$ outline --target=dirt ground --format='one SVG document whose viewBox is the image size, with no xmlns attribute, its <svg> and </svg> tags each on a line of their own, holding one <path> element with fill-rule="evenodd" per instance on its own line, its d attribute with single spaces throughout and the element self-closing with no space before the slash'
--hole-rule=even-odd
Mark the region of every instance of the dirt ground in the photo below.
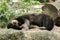
<svg viewBox="0 0 60 40">
<path fill-rule="evenodd" d="M 53 30 L 52 31 L 56 32 L 60 32 L 60 27 L 54 26 Z"/>
</svg>

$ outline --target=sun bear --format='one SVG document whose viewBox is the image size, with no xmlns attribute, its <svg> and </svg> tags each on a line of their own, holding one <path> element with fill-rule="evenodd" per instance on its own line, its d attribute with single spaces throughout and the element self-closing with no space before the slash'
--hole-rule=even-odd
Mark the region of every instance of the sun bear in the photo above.
<svg viewBox="0 0 60 40">
<path fill-rule="evenodd" d="M 20 30 L 24 28 L 25 29 L 30 29 L 31 24 L 32 25 L 36 25 L 40 27 L 44 27 L 43 26 L 47 29 L 45 30 L 49 30 L 49 31 L 53 29 L 54 25 L 54 22 L 52 18 L 48 15 L 41 13 L 43 14 L 29 14 L 20 16 L 12 20 L 7 26 L 8 29 L 11 28 Z M 32 28 L 33 28 L 33 27 L 32 26 Z"/>
</svg>

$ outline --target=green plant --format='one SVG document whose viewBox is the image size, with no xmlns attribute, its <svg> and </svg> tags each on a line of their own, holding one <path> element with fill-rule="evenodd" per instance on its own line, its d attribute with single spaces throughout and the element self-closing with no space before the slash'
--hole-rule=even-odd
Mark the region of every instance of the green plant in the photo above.
<svg viewBox="0 0 60 40">
<path fill-rule="evenodd" d="M 40 1 L 38 2 L 43 3 L 47 0 L 36 0 L 34 1 Z"/>
<path fill-rule="evenodd" d="M 30 7 L 31 5 L 36 5 L 39 4 L 39 1 L 29 0 L 27 1 L 27 0 L 21 0 L 20 3 L 17 4 L 16 3 L 13 3 L 11 2 L 12 3 L 11 5 L 13 6 L 10 6 L 9 1 L 8 0 L 0 0 L 0 27 L 5 28 L 7 24 L 9 23 L 12 19 L 18 17 L 18 16 L 24 15 L 24 14 L 28 14 L 30 10 Z M 19 12 L 16 13 L 16 10 L 18 10 Z M 20 9 L 22 9 L 21 11 Z M 9 6 L 10 6 L 10 7 Z"/>
</svg>

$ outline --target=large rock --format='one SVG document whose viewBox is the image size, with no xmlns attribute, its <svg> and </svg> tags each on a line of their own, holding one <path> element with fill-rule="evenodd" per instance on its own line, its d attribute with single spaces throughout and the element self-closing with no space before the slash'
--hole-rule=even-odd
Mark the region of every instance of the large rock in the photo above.
<svg viewBox="0 0 60 40">
<path fill-rule="evenodd" d="M 57 9 L 54 5 L 50 4 L 46 4 L 42 7 L 42 11 L 43 10 L 45 14 L 50 15 L 54 20 L 58 15 L 58 10 Z"/>
<path fill-rule="evenodd" d="M 60 0 L 56 0 L 55 2 L 47 3 L 42 7 L 42 10 L 49 15 L 54 19 L 59 15 L 60 15 Z"/>
<path fill-rule="evenodd" d="M 51 31 L 48 31 L 44 30 L 46 31 L 40 30 L 30 30 L 26 31 L 20 30 L 6 29 L 0 29 L 0 40 L 60 40 L 60 33 Z"/>
</svg>

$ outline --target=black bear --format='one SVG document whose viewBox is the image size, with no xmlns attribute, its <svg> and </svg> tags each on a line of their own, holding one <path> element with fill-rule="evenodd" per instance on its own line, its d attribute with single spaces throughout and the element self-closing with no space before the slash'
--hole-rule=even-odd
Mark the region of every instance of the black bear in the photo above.
<svg viewBox="0 0 60 40">
<path fill-rule="evenodd" d="M 55 25 L 59 27 L 60 25 L 60 16 L 58 16 L 55 20 Z"/>
<path fill-rule="evenodd" d="M 13 19 L 10 23 L 8 23 L 7 27 L 8 29 L 11 28 L 19 30 L 25 29 L 29 29 L 30 24 L 29 20 L 18 17 L 18 18 Z"/>
<path fill-rule="evenodd" d="M 37 14 L 39 15 L 33 14 L 26 14 L 28 15 L 23 15 L 18 17 L 13 20 L 12 21 L 12 22 L 7 25 L 7 28 L 11 28 L 21 30 L 23 28 L 25 28 L 30 29 L 30 25 L 36 25 L 40 27 L 44 26 L 46 29 L 46 30 L 50 30 L 49 31 L 53 29 L 54 25 L 54 21 L 53 20 L 49 15 L 43 14 Z"/>
</svg>

